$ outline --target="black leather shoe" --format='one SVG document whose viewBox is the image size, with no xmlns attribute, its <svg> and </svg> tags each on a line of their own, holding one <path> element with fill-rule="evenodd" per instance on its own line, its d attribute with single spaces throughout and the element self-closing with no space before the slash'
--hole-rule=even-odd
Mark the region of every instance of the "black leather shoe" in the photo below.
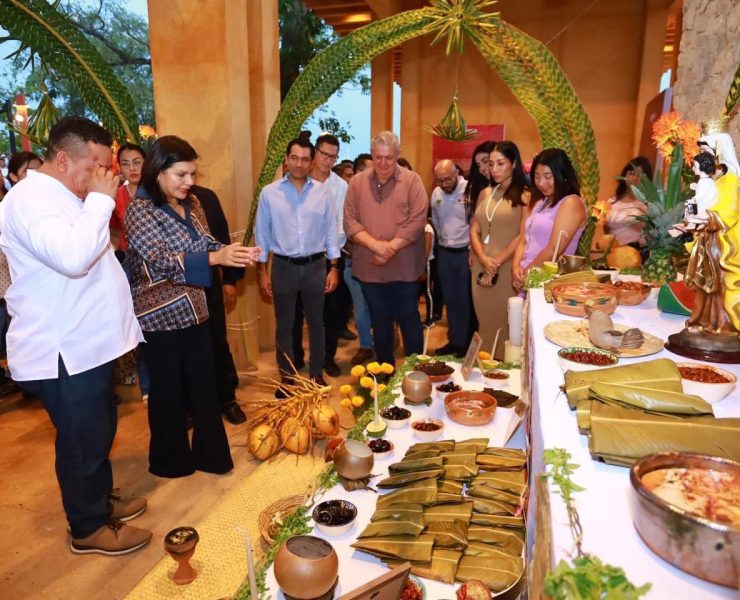
<svg viewBox="0 0 740 600">
<path fill-rule="evenodd" d="M 368 348 L 359 348 L 355 354 L 350 361 L 352 365 L 356 365 L 365 363 L 373 358 L 374 354 L 373 350 Z"/>
<path fill-rule="evenodd" d="M 239 425 L 245 423 L 247 419 L 246 416 L 240 407 L 236 402 L 232 402 L 232 403 L 222 410 L 222 415 L 225 420 L 234 425 Z"/>
<path fill-rule="evenodd" d="M 356 340 L 358 336 L 358 335 L 347 328 L 344 328 L 339 334 L 339 338 L 350 341 Z"/>
<path fill-rule="evenodd" d="M 341 374 L 341 368 L 337 365 L 335 361 L 331 360 L 324 363 L 324 371 L 331 377 L 339 377 Z"/>
<path fill-rule="evenodd" d="M 305 366 L 305 361 L 302 357 L 301 359 L 297 359 L 294 363 L 294 368 L 295 366 L 296 371 L 302 370 L 306 365 Z"/>
</svg>

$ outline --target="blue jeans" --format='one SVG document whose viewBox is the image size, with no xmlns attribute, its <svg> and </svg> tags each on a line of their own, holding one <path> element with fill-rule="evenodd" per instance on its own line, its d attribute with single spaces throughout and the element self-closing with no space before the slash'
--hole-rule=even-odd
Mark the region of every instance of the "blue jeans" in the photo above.
<svg viewBox="0 0 740 600">
<path fill-rule="evenodd" d="M 471 277 L 468 259 L 468 252 L 452 252 L 440 246 L 438 250 L 437 261 L 442 292 L 447 308 L 448 332 L 449 344 L 460 350 L 464 350 L 468 347 L 472 333 L 472 318 L 473 312 L 471 286 Z"/>
<path fill-rule="evenodd" d="M 355 323 L 358 331 L 360 348 L 371 349 L 373 344 L 371 328 L 371 319 L 368 305 L 361 286 L 360 282 L 352 277 L 352 259 L 346 259 L 343 276 L 352 296 Z"/>
<path fill-rule="evenodd" d="M 117 412 L 112 383 L 114 361 L 99 366 L 75 375 L 69 375 L 60 355 L 58 378 L 52 379 L 19 382 L 23 389 L 40 398 L 56 430 L 56 473 L 61 492 L 64 509 L 69 523 L 72 536 L 76 538 L 86 537 L 107 523 L 111 508 L 108 497 L 113 487 L 112 470 L 109 455 L 117 428 Z"/>
<path fill-rule="evenodd" d="M 421 353 L 423 348 L 423 338 L 422 327 L 418 310 L 419 282 L 400 282 L 374 283 L 361 282 L 362 290 L 368 303 L 371 317 L 376 357 L 379 362 L 386 362 L 395 365 L 394 350 L 394 324 L 398 320 L 403 339 L 405 354 Z"/>
</svg>

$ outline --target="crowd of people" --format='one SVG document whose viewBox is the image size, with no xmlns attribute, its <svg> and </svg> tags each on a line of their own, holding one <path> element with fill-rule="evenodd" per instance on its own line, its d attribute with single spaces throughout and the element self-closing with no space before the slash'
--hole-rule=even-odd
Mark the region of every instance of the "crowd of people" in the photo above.
<svg viewBox="0 0 740 600">
<path fill-rule="evenodd" d="M 395 364 L 399 328 L 404 356 L 423 352 L 423 329 L 439 317 L 429 307 L 425 322 L 419 314 L 420 295 L 434 287 L 447 308 L 448 342 L 435 353 L 463 355 L 475 329 L 489 346 L 500 329 L 506 340 L 506 301 L 521 290 L 528 269 L 550 259 L 557 245 L 561 254 L 573 253 L 587 218 L 574 168 L 564 150 L 547 148 L 536 156 L 527 175 L 518 147 L 512 141 L 484 142 L 475 149 L 467 176 L 450 158 L 434 165 L 434 188 L 430 199 L 420 176 L 401 158 L 399 138 L 388 130 L 373 136 L 369 153 L 339 163 L 340 141 L 327 133 L 312 143 L 303 135 L 286 145 L 283 176 L 260 191 L 253 248 L 230 242 L 229 226 L 215 192 L 196 184 L 198 153 L 185 139 L 161 136 L 148 151 L 132 143 L 117 149 L 117 172 L 112 171 L 112 135 L 90 120 L 68 116 L 51 128 L 45 157 L 22 152 L 11 157 L 0 205 L 0 290 L 3 294 L 0 324 L 7 323 L 7 357 L 12 379 L 0 381 L 41 399 L 56 429 L 56 472 L 69 525 L 71 551 L 79 553 L 127 554 L 147 544 L 152 532 L 126 524 L 146 509 L 146 498 L 123 498 L 114 488 L 109 454 L 118 422 L 112 377 L 116 361 L 130 355 L 147 409 L 150 432 L 149 471 L 159 477 L 183 477 L 198 471 L 221 474 L 234 468 L 222 418 L 237 425 L 247 419 L 236 400 L 237 374 L 226 338 L 225 313 L 236 304 L 236 284 L 247 267 L 256 266 L 259 291 L 275 310 L 275 358 L 282 380 L 290 380 L 304 367 L 303 322 L 308 324 L 308 376 L 321 385 L 342 373 L 336 359 L 338 339 L 359 339 L 353 365 L 375 360 Z M 625 191 L 611 203 L 635 204 Z M 347 328 L 353 313 L 357 335 Z M 647 174 L 650 165 L 632 163 Z M 609 227 L 627 229 L 607 219 Z"/>
</svg>

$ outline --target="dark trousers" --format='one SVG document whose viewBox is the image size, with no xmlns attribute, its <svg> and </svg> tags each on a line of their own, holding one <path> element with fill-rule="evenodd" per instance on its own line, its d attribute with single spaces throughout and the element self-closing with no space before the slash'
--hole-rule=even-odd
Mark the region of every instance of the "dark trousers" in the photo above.
<svg viewBox="0 0 740 600">
<path fill-rule="evenodd" d="M 197 470 L 221 474 L 232 470 L 233 464 L 216 394 L 210 327 L 208 322 L 178 330 L 144 333 L 147 344 L 146 358 L 151 380 L 148 407 L 149 426 L 151 434 L 149 452 L 149 471 L 163 477 L 179 477 L 189 475 Z M 189 441 L 186 417 L 187 412 L 193 417 L 192 448 Z"/>
<path fill-rule="evenodd" d="M 438 255 L 438 244 L 435 248 L 435 258 L 429 261 L 431 280 L 431 289 L 433 309 L 431 317 L 433 319 L 435 315 L 442 315 L 443 309 L 445 305 L 445 301 L 439 278 L 438 259 L 436 258 Z"/>
<path fill-rule="evenodd" d="M 226 319 L 223 301 L 222 279 L 218 269 L 213 269 L 213 278 L 211 287 L 205 289 L 207 304 L 209 315 L 208 323 L 210 328 L 218 403 L 223 411 L 236 401 L 235 391 L 239 383 L 237 372 L 227 339 Z"/>
<path fill-rule="evenodd" d="M 56 473 L 61 492 L 63 505 L 73 537 L 80 538 L 87 536 L 107 523 L 111 508 L 108 498 L 113 486 L 112 470 L 109 455 L 117 428 L 117 413 L 112 384 L 114 361 L 74 375 L 69 375 L 60 355 L 58 378 L 21 382 L 22 389 L 40 398 L 57 432 L 55 445 L 56 453 Z"/>
<path fill-rule="evenodd" d="M 371 319 L 375 351 L 378 361 L 394 364 L 394 323 L 398 321 L 403 339 L 405 355 L 422 352 L 423 346 L 422 327 L 418 310 L 419 281 L 407 282 L 372 283 L 361 282 L 363 292 L 368 303 Z"/>
<path fill-rule="evenodd" d="M 471 276 L 468 261 L 468 252 L 454 252 L 439 246 L 439 253 L 437 257 L 440 281 L 447 309 L 448 331 L 449 343 L 460 350 L 466 349 L 469 344 L 472 330 L 471 323 L 473 317 L 472 294 L 470 287 Z"/>
<path fill-rule="evenodd" d="M 293 345 L 293 330 L 296 314 L 296 305 L 299 293 L 303 305 L 303 309 L 309 329 L 309 376 L 322 376 L 325 351 L 325 333 L 323 320 L 324 302 L 324 291 L 326 276 L 326 261 L 319 259 L 300 266 L 275 258 L 272 264 L 271 276 L 274 308 L 276 320 L 276 358 L 279 369 L 283 375 L 291 375 L 290 361 L 294 362 Z"/>
</svg>

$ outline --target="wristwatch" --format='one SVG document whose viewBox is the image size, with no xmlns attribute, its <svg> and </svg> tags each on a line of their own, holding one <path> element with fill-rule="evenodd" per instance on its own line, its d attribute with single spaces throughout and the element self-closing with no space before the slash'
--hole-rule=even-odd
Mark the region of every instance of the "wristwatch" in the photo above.
<svg viewBox="0 0 740 600">
<path fill-rule="evenodd" d="M 329 268 L 332 269 L 339 270 L 339 261 L 337 260 L 331 260 L 333 261 L 329 261 Z"/>
</svg>

